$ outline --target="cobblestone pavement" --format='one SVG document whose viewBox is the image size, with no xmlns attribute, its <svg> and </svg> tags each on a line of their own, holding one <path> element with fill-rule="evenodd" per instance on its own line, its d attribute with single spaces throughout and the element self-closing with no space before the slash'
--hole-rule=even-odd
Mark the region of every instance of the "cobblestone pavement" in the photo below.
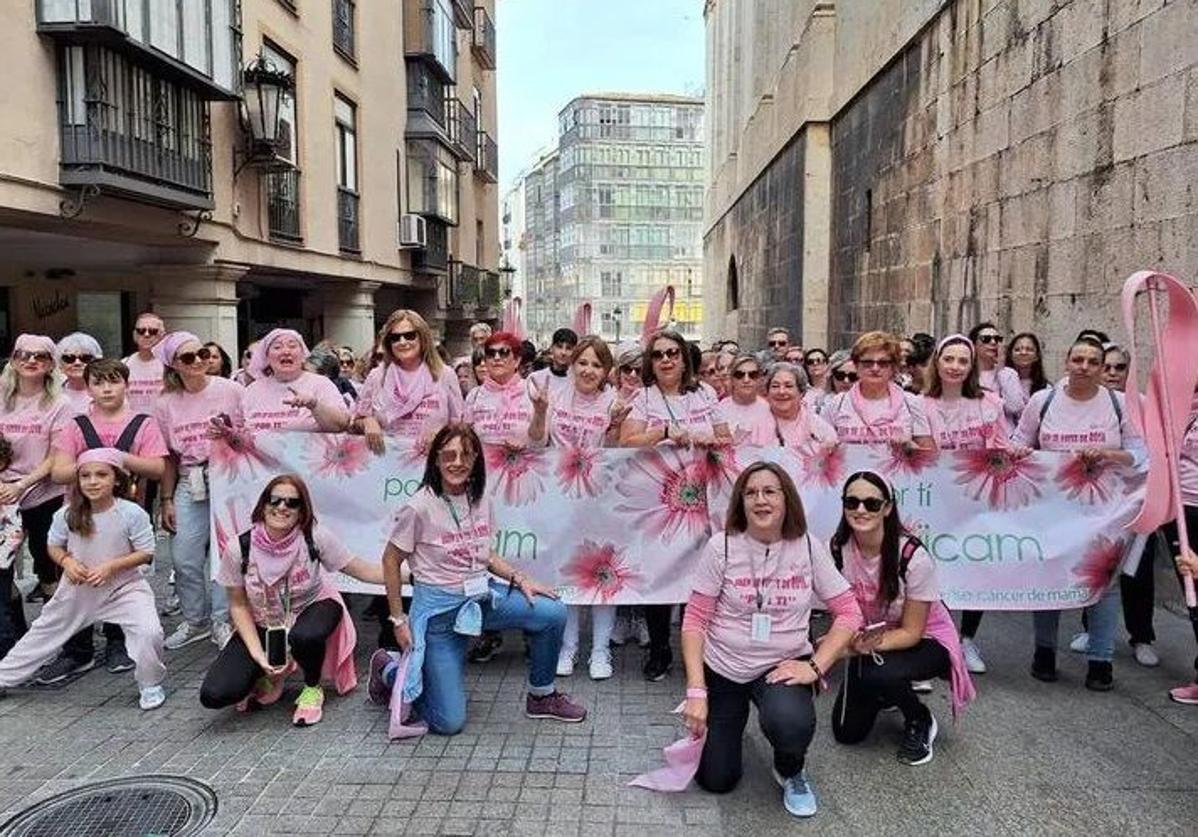
<svg viewBox="0 0 1198 837">
<path fill-rule="evenodd" d="M 523 718 L 524 669 L 519 638 L 512 635 L 494 662 L 469 668 L 469 722 L 463 735 L 389 744 L 384 712 L 364 704 L 364 689 L 328 701 L 324 723 L 306 730 L 289 726 L 289 704 L 251 715 L 203 710 L 197 697 L 200 681 L 215 652 L 208 642 L 169 655 L 168 703 L 155 713 L 139 712 L 131 677 L 96 670 L 61 691 L 12 693 L 0 703 L 0 809 L 4 818 L 40 798 L 101 778 L 152 773 L 181 774 L 208 782 L 219 796 L 219 810 L 210 834 L 316 834 L 659 835 L 685 828 L 688 835 L 796 833 L 803 830 L 837 834 L 990 833 L 1193 834 L 1198 800 L 1198 708 L 1170 704 L 1164 692 L 1188 676 L 1194 648 L 1182 618 L 1157 610 L 1163 666 L 1153 671 L 1142 669 L 1120 648 L 1113 694 L 1090 694 L 1081 687 L 1085 663 L 1076 655 L 1063 653 L 1061 683 L 1044 685 L 1028 677 L 1031 627 L 1028 614 L 988 615 L 979 638 L 992 672 L 979 678 L 980 700 L 956 728 L 949 721 L 944 684 L 929 698 L 943 728 L 933 764 L 907 769 L 893 759 L 901 728 L 896 717 L 884 715 L 868 743 L 855 749 L 838 746 L 829 735 L 829 698 L 819 700 L 819 727 L 808 764 L 822 807 L 815 821 L 798 823 L 783 812 L 769 770 L 768 750 L 755 728 L 746 743 L 746 776 L 736 792 L 720 798 L 696 790 L 665 796 L 624 786 L 631 776 L 660 763 L 660 749 L 681 731 L 668 712 L 683 690 L 678 669 L 664 683 L 647 684 L 639 674 L 640 653 L 634 646 L 616 650 L 616 677 L 593 684 L 582 670 L 560 684 L 591 708 L 585 724 L 565 725 Z M 375 636 L 372 622 L 361 631 L 365 646 Z M 1063 645 L 1076 621 L 1071 615 L 1062 630 Z"/>
</svg>

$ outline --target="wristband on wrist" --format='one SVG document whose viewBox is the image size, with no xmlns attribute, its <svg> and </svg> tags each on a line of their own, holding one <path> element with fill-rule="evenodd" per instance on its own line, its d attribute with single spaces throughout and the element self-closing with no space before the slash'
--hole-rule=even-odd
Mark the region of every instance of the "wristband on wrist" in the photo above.
<svg viewBox="0 0 1198 837">
<path fill-rule="evenodd" d="M 823 678 L 824 674 L 820 667 L 813 658 L 806 661 L 814 672 L 819 678 Z"/>
<path fill-rule="evenodd" d="M 389 615 L 388 620 L 396 627 L 402 627 L 408 624 L 409 619 L 406 614 L 399 616 Z"/>
<path fill-rule="evenodd" d="M 688 687 L 686 691 L 686 697 L 689 699 L 706 699 L 708 695 L 707 689 L 702 687 Z"/>
</svg>

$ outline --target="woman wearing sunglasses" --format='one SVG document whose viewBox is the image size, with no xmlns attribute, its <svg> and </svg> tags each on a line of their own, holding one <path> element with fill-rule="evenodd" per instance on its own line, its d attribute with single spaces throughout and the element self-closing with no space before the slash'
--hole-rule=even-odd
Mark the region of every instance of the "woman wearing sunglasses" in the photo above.
<svg viewBox="0 0 1198 837">
<path fill-rule="evenodd" d="M 830 370 L 828 354 L 822 348 L 811 348 L 804 353 L 801 364 L 807 377 L 810 389 L 822 390 L 826 388 Z"/>
<path fill-rule="evenodd" d="M 1123 393 L 1125 389 L 1130 361 L 1130 357 L 1126 350 L 1117 345 L 1111 344 L 1106 347 L 1104 354 L 1103 384 L 1107 389 Z"/>
<path fill-rule="evenodd" d="M 435 735 L 455 735 L 466 723 L 467 697 L 465 670 L 468 639 L 486 630 L 520 629 L 526 636 L 528 652 L 527 717 L 581 723 L 587 711 L 554 688 L 554 678 L 567 612 L 548 587 L 532 580 L 499 556 L 491 546 L 496 527 L 492 503 L 485 493 L 486 471 L 481 441 L 474 431 L 464 424 L 451 424 L 441 429 L 430 444 L 422 487 L 400 510 L 382 558 L 391 620 L 398 645 L 409 653 L 403 696 Z M 371 660 L 370 695 L 384 703 L 397 673 L 393 655 L 380 649 Z M 409 615 L 404 613 L 401 601 L 401 564 L 411 570 L 413 593 Z"/>
<path fill-rule="evenodd" d="M 55 353 L 59 369 L 65 380 L 62 391 L 75 414 L 86 414 L 91 406 L 91 396 L 88 390 L 84 374 L 87 365 L 94 360 L 102 358 L 102 348 L 96 339 L 90 335 L 80 332 L 74 332 L 62 338 L 55 347 Z"/>
<path fill-rule="evenodd" d="M 1010 367 L 1001 365 L 1003 360 L 1001 356 L 1003 345 L 1002 335 L 991 322 L 983 322 L 974 326 L 969 333 L 969 338 L 974 344 L 977 360 L 979 382 L 983 388 L 995 394 L 1001 401 L 1009 421 L 1013 424 L 1018 421 L 1027 402 L 1027 397 L 1020 383 L 1018 374 Z"/>
<path fill-rule="evenodd" d="M 1015 371 L 1024 394 L 1029 397 L 1036 392 L 1051 386 L 1047 379 L 1043 364 L 1043 354 L 1040 341 L 1033 333 L 1025 332 L 1014 335 L 1008 344 L 1005 354 L 1007 365 Z M 1007 417 L 1012 424 L 1018 422 L 1019 416 Z"/>
<path fill-rule="evenodd" d="M 766 399 L 771 412 L 773 438 L 767 443 L 796 448 L 808 453 L 819 447 L 833 446 L 839 443 L 836 431 L 809 406 L 804 393 L 805 375 L 800 367 L 787 363 L 778 363 L 771 368 L 765 379 Z"/>
<path fill-rule="evenodd" d="M 55 343 L 47 336 L 22 334 L 15 341 L 11 357 L 0 375 L 0 433 L 11 443 L 13 455 L 0 483 L 0 506 L 19 503 L 21 519 L 38 584 L 26 597 L 29 602 L 46 602 L 53 595 L 61 571 L 49 556 L 47 540 L 53 516 L 62 504 L 65 489 L 52 483 L 49 477 L 54 458 L 52 447 L 75 413 L 62 393 L 55 371 Z M 8 568 L 0 594 L 7 603 L 12 570 Z M 24 633 L 23 613 L 18 606 L 13 616 L 19 620 L 18 633 Z"/>
<path fill-rule="evenodd" d="M 616 359 L 616 366 L 613 372 L 613 383 L 617 390 L 619 397 L 626 403 L 630 403 L 641 388 L 641 368 L 643 353 L 639 345 L 633 344 L 628 344 L 620 347 Z"/>
<path fill-rule="evenodd" d="M 729 444 L 733 440 L 728 423 L 710 389 L 702 388 L 697 380 L 688 346 L 680 334 L 668 329 L 660 329 L 652 335 L 642 372 L 642 387 L 632 402 L 631 412 L 621 428 L 620 444 L 625 447 L 650 447 L 664 443 L 687 447 L 695 445 Z M 671 605 L 646 605 L 644 611 L 650 638 L 649 652 L 643 671 L 647 680 L 660 681 L 668 674 L 673 658 L 669 642 Z"/>
<path fill-rule="evenodd" d="M 515 449 L 521 449 L 528 444 L 528 428 L 533 415 L 533 407 L 528 383 L 518 375 L 522 357 L 523 346 L 519 338 L 509 332 L 496 332 L 487 337 L 483 347 L 486 375 L 480 386 L 471 391 L 466 401 L 465 410 L 466 420 L 485 444 L 499 444 Z"/>
<path fill-rule="evenodd" d="M 862 624 L 860 609 L 846 580 L 837 570 L 825 544 L 809 534 L 800 497 L 789 475 L 777 464 L 758 462 L 743 470 L 732 490 L 724 532 L 713 534 L 698 561 L 682 627 L 682 648 L 687 685 L 683 716 L 690 733 L 696 738 L 706 734 L 696 778 L 700 786 L 716 794 L 731 791 L 742 777 L 742 747 L 750 704 L 756 705 L 760 728 L 771 746 L 774 776 L 783 787 L 783 807 L 794 816 L 807 817 L 816 814 L 816 799 L 805 770 L 805 758 L 816 727 L 814 698 L 823 677 L 846 651 Z M 835 618 L 816 651 L 811 641 L 810 615 L 817 597 Z"/>
<path fill-rule="evenodd" d="M 273 329 L 258 342 L 248 370 L 254 381 L 243 391 L 243 411 L 246 427 L 254 431 L 288 430 L 310 432 L 343 432 L 349 424 L 349 413 L 340 390 L 328 377 L 305 369 L 304 364 L 310 353 L 301 335 L 292 329 Z"/>
<path fill-rule="evenodd" d="M 846 392 L 832 396 L 826 401 L 822 416 L 836 431 L 841 442 L 848 444 L 895 444 L 928 449 L 935 446 L 918 397 L 905 392 L 894 383 L 894 377 L 899 361 L 899 347 L 897 339 L 889 333 L 875 331 L 863 334 L 852 347 L 852 358 L 859 380 Z"/>
<path fill-rule="evenodd" d="M 164 365 L 164 391 L 156 404 L 155 415 L 171 455 L 161 483 L 161 510 L 163 526 L 172 534 L 172 553 L 176 591 L 184 618 L 163 644 L 173 651 L 209 637 L 221 649 L 233 634 L 228 622 L 228 603 L 222 588 L 210 581 L 209 560 L 210 510 L 208 487 L 208 463 L 212 441 L 242 424 L 242 387 L 228 379 L 207 375 L 206 367 L 211 353 L 194 334 L 174 331 L 155 346 L 155 352 Z"/>
<path fill-rule="evenodd" d="M 777 444 L 774 419 L 769 405 L 762 395 L 763 372 L 760 363 L 754 355 L 741 355 L 734 360 L 729 371 L 730 387 L 726 397 L 719 403 L 722 413 L 736 442 L 760 446 Z"/>
<path fill-rule="evenodd" d="M 382 566 L 354 557 L 333 533 L 318 523 L 307 486 L 297 474 L 276 475 L 263 490 L 251 514 L 252 528 L 226 544 L 221 553 L 216 580 L 226 588 L 235 633 L 206 673 L 200 692 L 201 705 L 214 710 L 240 703 L 243 710 L 269 706 L 282 698 L 286 677 L 298 667 L 305 683 L 295 703 L 294 726 L 311 726 L 321 721 L 324 698 L 322 680 L 332 682 L 342 695 L 357 685 L 353 659 L 356 637 L 354 626 L 331 576 L 339 571 L 368 584 L 383 584 Z"/>
<path fill-rule="evenodd" d="M 939 595 L 935 563 L 923 545 L 903 528 L 890 484 L 876 472 L 862 471 L 849 476 L 842 490 L 843 515 L 831 542 L 832 555 L 852 589 L 866 625 L 853 639 L 842 687 L 833 708 L 833 735 L 842 745 L 864 742 L 882 709 L 894 706 L 903 714 L 904 732 L 897 754 L 898 761 L 913 766 L 930 763 L 938 730 L 936 720 L 912 689 L 912 682 L 939 677 L 951 680 L 951 701 L 955 717 L 975 695 L 962 655 L 955 627 Z"/>
</svg>

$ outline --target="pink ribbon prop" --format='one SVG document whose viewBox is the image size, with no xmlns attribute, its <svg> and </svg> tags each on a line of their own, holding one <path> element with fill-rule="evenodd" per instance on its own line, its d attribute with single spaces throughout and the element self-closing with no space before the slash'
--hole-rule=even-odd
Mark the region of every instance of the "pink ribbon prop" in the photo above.
<svg viewBox="0 0 1198 837">
<path fill-rule="evenodd" d="M 404 688 L 410 656 L 408 652 L 399 657 L 397 674 L 392 688 L 389 709 L 390 714 L 388 735 L 390 740 L 404 739 L 422 736 L 427 733 L 427 726 L 423 721 L 412 724 L 408 723 L 411 714 L 412 706 L 403 700 Z"/>
<path fill-rule="evenodd" d="M 653 296 L 648 305 L 643 326 L 641 344 L 647 351 L 649 341 L 654 331 L 661 327 L 661 314 L 663 307 L 668 305 L 666 317 L 668 321 L 673 315 L 675 299 L 675 291 L 672 285 L 667 285 Z"/>
<path fill-rule="evenodd" d="M 663 749 L 665 766 L 640 775 L 631 780 L 628 785 L 660 792 L 681 792 L 687 789 L 698 770 L 707 735 L 696 738 L 687 734 L 684 738 L 677 740 Z M 685 703 L 674 710 L 674 714 L 680 713 Z"/>
<path fill-rule="evenodd" d="M 587 335 L 592 334 L 592 304 L 588 301 L 580 304 L 576 310 L 572 326 L 573 331 L 580 337 Z"/>
<path fill-rule="evenodd" d="M 1152 271 L 1140 271 L 1127 278 L 1122 293 L 1122 308 L 1128 336 L 1129 363 L 1126 404 L 1130 420 L 1142 433 L 1150 455 L 1145 498 L 1139 513 L 1129 526 L 1135 533 L 1148 534 L 1173 518 L 1177 522 L 1180 544 L 1189 544 L 1179 477 L 1178 445 L 1185 429 L 1198 374 L 1198 304 L 1192 292 L 1179 280 L 1169 275 Z M 1147 294 L 1154 344 L 1155 356 L 1148 378 L 1147 390 L 1141 398 L 1138 386 L 1135 317 L 1135 302 L 1140 293 Z M 1193 579 L 1186 577 L 1184 581 L 1187 606 L 1198 606 Z M 1162 328 L 1160 305 L 1161 294 L 1168 298 L 1168 319 Z"/>
<path fill-rule="evenodd" d="M 514 296 L 505 304 L 501 324 L 501 331 L 513 334 L 522 340 L 525 338 L 525 334 L 522 315 L 522 297 Z"/>
</svg>

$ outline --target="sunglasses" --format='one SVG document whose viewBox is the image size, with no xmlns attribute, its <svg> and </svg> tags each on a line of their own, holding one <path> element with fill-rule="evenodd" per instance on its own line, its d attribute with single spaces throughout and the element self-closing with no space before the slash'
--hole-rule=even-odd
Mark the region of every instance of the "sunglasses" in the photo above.
<svg viewBox="0 0 1198 837">
<path fill-rule="evenodd" d="M 856 361 L 857 366 L 867 368 L 887 369 L 893 365 L 893 359 L 864 359 Z"/>
<path fill-rule="evenodd" d="M 419 341 L 419 333 L 413 329 L 408 331 L 394 332 L 387 334 L 384 341 L 387 346 L 391 346 L 399 342 L 411 343 Z"/>
<path fill-rule="evenodd" d="M 484 356 L 488 359 L 506 359 L 512 357 L 512 350 L 508 347 L 490 347 L 484 349 Z"/>
<path fill-rule="evenodd" d="M 1002 338 L 1000 334 L 982 334 L 977 337 L 977 342 L 983 344 L 997 344 L 1001 342 Z"/>
<path fill-rule="evenodd" d="M 158 336 L 161 332 L 159 328 L 135 327 L 135 333 L 140 336 L 147 337 Z"/>
<path fill-rule="evenodd" d="M 805 365 L 810 366 L 822 366 L 827 364 L 827 358 L 822 358 L 817 357 L 804 360 Z"/>
<path fill-rule="evenodd" d="M 47 352 L 33 352 L 25 350 L 16 350 L 11 355 L 12 359 L 18 362 L 34 361 L 40 363 L 49 362 L 53 360 L 53 356 Z"/>
<path fill-rule="evenodd" d="M 760 370 L 739 370 L 739 369 L 731 373 L 733 378 L 737 380 L 742 380 L 746 379 L 751 380 L 757 380 L 761 374 Z"/>
<path fill-rule="evenodd" d="M 842 497 L 842 503 L 845 510 L 851 511 L 855 511 L 864 506 L 865 510 L 871 513 L 876 513 L 880 511 L 885 504 L 884 500 L 876 497 L 862 498 L 850 495 Z"/>
<path fill-rule="evenodd" d="M 252 359 L 253 354 L 253 350 L 246 350 L 242 356 L 243 359 L 248 360 Z"/>
<path fill-rule="evenodd" d="M 302 506 L 303 502 L 301 498 L 297 497 L 281 497 L 272 495 L 267 499 L 267 504 L 273 508 L 280 508 L 284 507 L 291 510 L 299 510 Z"/>
<path fill-rule="evenodd" d="M 627 375 L 635 374 L 639 375 L 641 370 L 637 367 L 629 365 L 625 365 L 620 367 L 620 373 Z"/>
<path fill-rule="evenodd" d="M 1122 372 L 1127 371 L 1128 367 L 1128 363 L 1118 363 L 1116 364 L 1106 364 L 1104 368 L 1107 371 L 1113 371 Z"/>
<path fill-rule="evenodd" d="M 856 372 L 844 372 L 838 370 L 832 373 L 834 380 L 842 382 L 846 381 L 855 383 L 858 379 Z"/>
<path fill-rule="evenodd" d="M 790 345 L 788 340 L 768 340 L 768 346 L 772 348 L 783 347 Z"/>
<path fill-rule="evenodd" d="M 66 353 L 61 355 L 61 362 L 67 365 L 71 365 L 77 362 L 85 364 L 91 363 L 95 360 L 95 356 L 90 354 L 82 354 Z"/>
<path fill-rule="evenodd" d="M 351 359 L 340 360 L 340 366 L 343 368 L 352 367 L 355 365 L 355 361 Z"/>
<path fill-rule="evenodd" d="M 668 359 L 672 360 L 677 359 L 680 355 L 680 349 L 676 348 L 669 348 L 662 350 L 653 350 L 650 352 L 650 356 L 653 361 L 659 361 L 664 359 Z"/>
<path fill-rule="evenodd" d="M 448 450 L 442 450 L 438 455 L 438 461 L 442 464 L 449 465 L 461 463 L 467 465 L 472 465 L 478 456 L 472 451 Z"/>
<path fill-rule="evenodd" d="M 176 355 L 176 360 L 184 365 L 188 366 L 192 365 L 198 360 L 206 362 L 213 357 L 213 352 L 206 348 L 202 348 L 194 352 L 183 352 Z"/>
</svg>

